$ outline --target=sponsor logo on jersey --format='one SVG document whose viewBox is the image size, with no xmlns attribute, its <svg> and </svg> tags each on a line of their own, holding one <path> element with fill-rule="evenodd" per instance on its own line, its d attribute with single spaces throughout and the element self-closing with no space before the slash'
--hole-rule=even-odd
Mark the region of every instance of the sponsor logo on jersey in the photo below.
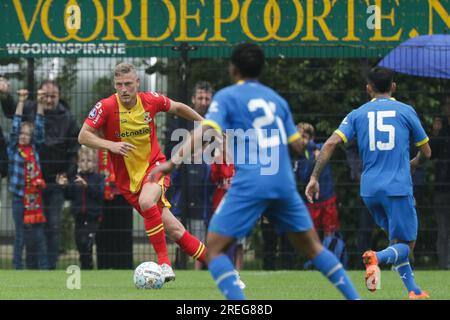
<svg viewBox="0 0 450 320">
<path fill-rule="evenodd" d="M 119 132 L 121 133 L 116 132 L 116 137 L 119 138 L 124 138 L 150 134 L 151 131 L 150 128 L 144 128 L 146 129 L 142 129 L 134 131 L 129 131 Z"/>
</svg>

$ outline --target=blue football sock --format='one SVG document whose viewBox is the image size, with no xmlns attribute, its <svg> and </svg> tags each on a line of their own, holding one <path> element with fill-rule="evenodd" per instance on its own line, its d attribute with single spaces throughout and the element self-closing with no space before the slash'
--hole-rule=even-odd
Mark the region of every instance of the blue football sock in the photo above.
<svg viewBox="0 0 450 320">
<path fill-rule="evenodd" d="M 409 292 L 413 291 L 417 294 L 419 294 L 422 292 L 415 282 L 414 276 L 408 257 L 401 262 L 396 265 L 394 265 L 402 280 L 409 293 Z"/>
<path fill-rule="evenodd" d="M 336 257 L 336 256 L 326 249 L 322 249 L 324 250 L 312 260 L 313 263 L 316 268 L 330 280 L 333 284 L 347 299 L 352 300 L 360 299 L 358 294 L 342 265 Z"/>
<path fill-rule="evenodd" d="M 377 259 L 379 264 L 396 264 L 401 262 L 399 261 L 403 261 L 408 258 L 409 252 L 410 251 L 409 246 L 403 243 L 399 243 L 392 245 L 381 251 L 377 252 L 376 253 Z"/>
<path fill-rule="evenodd" d="M 210 261 L 208 268 L 214 279 L 218 287 L 224 296 L 229 300 L 246 300 L 243 292 L 238 283 L 238 278 L 235 270 L 230 260 L 227 256 L 223 255 L 219 255 Z"/>
<path fill-rule="evenodd" d="M 417 286 L 414 279 L 414 275 L 408 259 L 410 249 L 408 245 L 403 243 L 398 243 L 388 247 L 384 250 L 376 253 L 379 264 L 383 263 L 390 264 L 394 265 L 408 291 L 409 292 L 413 291 L 417 294 L 421 294 L 421 289 Z"/>
</svg>

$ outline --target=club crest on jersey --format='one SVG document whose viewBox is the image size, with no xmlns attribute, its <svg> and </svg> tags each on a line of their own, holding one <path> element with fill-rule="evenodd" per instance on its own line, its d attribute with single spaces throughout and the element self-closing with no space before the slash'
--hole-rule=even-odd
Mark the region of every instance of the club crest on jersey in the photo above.
<svg viewBox="0 0 450 320">
<path fill-rule="evenodd" d="M 95 119 L 97 115 L 97 109 L 95 106 L 90 112 L 88 117 L 90 118 L 88 119 Z"/>
<path fill-rule="evenodd" d="M 152 120 L 152 119 L 149 112 L 145 112 L 144 115 L 144 122 L 147 124 L 151 122 Z"/>
</svg>

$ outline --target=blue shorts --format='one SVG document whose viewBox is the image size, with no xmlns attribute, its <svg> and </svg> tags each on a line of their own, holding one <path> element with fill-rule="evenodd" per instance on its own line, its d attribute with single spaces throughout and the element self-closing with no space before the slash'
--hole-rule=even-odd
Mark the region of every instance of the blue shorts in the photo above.
<svg viewBox="0 0 450 320">
<path fill-rule="evenodd" d="M 389 239 L 390 241 L 395 240 L 412 241 L 417 239 L 418 223 L 417 214 L 414 205 L 414 200 L 413 196 L 393 196 L 380 195 L 372 197 L 361 197 L 369 210 L 377 225 L 378 225 L 388 233 Z"/>
<path fill-rule="evenodd" d="M 234 194 L 227 193 L 219 205 L 210 222 L 208 231 L 220 234 L 221 235 L 236 238 L 242 238 L 250 234 L 254 226 L 263 213 L 274 223 L 278 232 L 303 232 L 312 229 L 313 225 L 308 210 L 297 192 L 285 198 L 271 199 L 260 199 L 245 197 Z"/>
</svg>

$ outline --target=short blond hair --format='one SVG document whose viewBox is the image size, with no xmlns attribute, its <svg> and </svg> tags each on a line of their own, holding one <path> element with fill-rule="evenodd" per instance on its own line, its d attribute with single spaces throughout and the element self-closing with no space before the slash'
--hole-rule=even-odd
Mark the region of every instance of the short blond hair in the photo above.
<svg viewBox="0 0 450 320">
<path fill-rule="evenodd" d="M 78 160 L 83 156 L 87 157 L 90 160 L 96 163 L 98 162 L 98 154 L 96 149 L 90 148 L 86 146 L 82 145 L 80 149 L 78 151 Z"/>
<path fill-rule="evenodd" d="M 315 137 L 315 130 L 313 125 L 309 123 L 305 122 L 300 122 L 297 124 L 297 128 L 299 131 L 303 131 L 305 133 L 309 134 L 311 138 Z"/>
<path fill-rule="evenodd" d="M 115 77 L 123 75 L 123 74 L 134 73 L 137 75 L 136 67 L 132 64 L 123 62 L 116 65 L 114 69 L 114 75 Z"/>
</svg>

